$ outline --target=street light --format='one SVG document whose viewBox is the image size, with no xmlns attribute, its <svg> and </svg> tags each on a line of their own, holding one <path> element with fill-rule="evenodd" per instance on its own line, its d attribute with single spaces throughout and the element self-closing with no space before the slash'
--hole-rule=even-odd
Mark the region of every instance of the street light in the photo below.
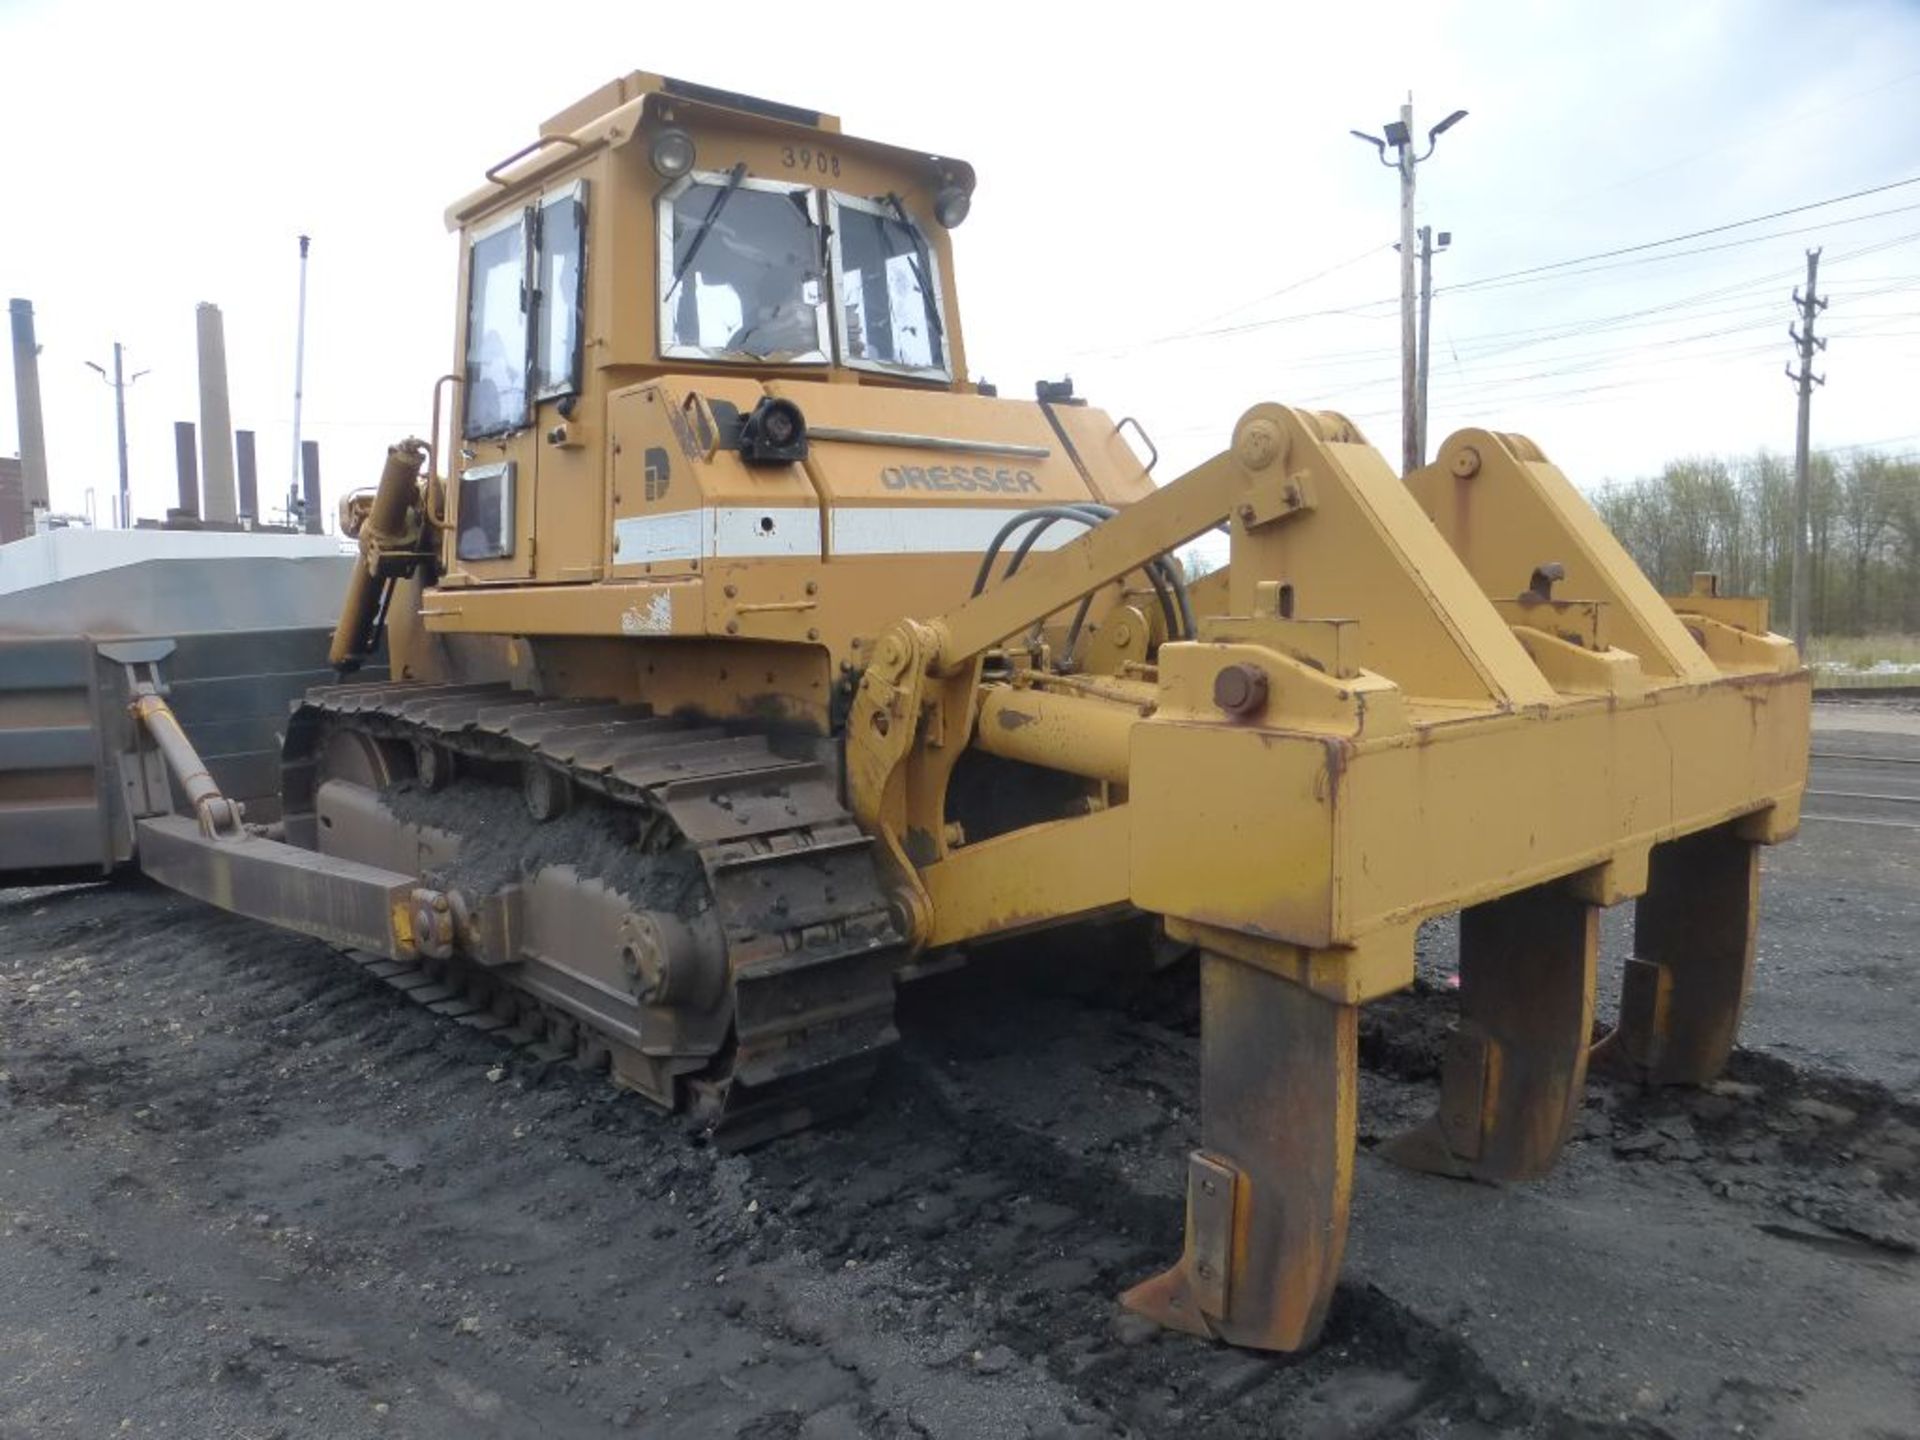
<svg viewBox="0 0 1920 1440">
<path fill-rule="evenodd" d="M 1439 136 L 1466 117 L 1466 110 L 1456 110 L 1429 130 L 1426 153 L 1415 155 L 1413 111 L 1410 98 L 1401 108 L 1399 118 L 1385 125 L 1381 136 L 1355 130 L 1350 134 L 1373 147 L 1381 164 L 1399 171 L 1401 192 L 1400 235 L 1402 334 L 1403 473 L 1409 473 L 1424 463 L 1423 420 L 1419 412 L 1416 376 L 1416 351 L 1417 345 L 1414 204 L 1416 166 L 1432 156 Z M 1387 156 L 1388 148 L 1394 151 L 1393 159 Z"/>
<path fill-rule="evenodd" d="M 83 362 L 101 376 L 102 381 L 115 391 L 118 451 L 119 483 L 118 521 L 122 528 L 132 528 L 133 522 L 131 516 L 125 398 L 126 389 L 151 371 L 143 370 L 123 380 L 123 346 L 115 341 L 113 371 L 111 378 L 101 365 L 91 361 Z"/>
</svg>

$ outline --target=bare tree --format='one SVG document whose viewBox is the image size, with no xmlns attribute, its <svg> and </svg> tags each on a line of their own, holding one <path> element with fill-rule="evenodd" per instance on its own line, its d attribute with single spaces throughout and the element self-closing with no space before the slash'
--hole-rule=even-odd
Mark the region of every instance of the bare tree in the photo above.
<svg viewBox="0 0 1920 1440">
<path fill-rule="evenodd" d="M 1665 594 L 1682 593 L 1693 570 L 1714 570 L 1728 593 L 1767 594 L 1783 607 L 1790 586 L 1793 519 L 1792 467 L 1786 458 L 1764 451 L 1736 459 L 1702 455 L 1668 463 L 1656 476 L 1604 485 L 1593 497 L 1597 512 Z M 1817 632 L 1863 634 L 1875 630 L 1920 629 L 1920 461 L 1865 455 L 1842 459 L 1819 453 L 1810 467 L 1811 612 Z"/>
</svg>

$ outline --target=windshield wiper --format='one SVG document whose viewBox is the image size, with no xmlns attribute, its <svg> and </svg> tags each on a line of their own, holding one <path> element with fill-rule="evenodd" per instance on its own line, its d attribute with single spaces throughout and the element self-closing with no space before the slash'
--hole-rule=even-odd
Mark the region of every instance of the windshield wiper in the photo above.
<svg viewBox="0 0 1920 1440">
<path fill-rule="evenodd" d="M 686 254 L 675 267 L 670 286 L 662 300 L 671 299 L 683 277 L 692 264 L 724 208 L 745 178 L 747 171 L 746 162 L 740 161 L 732 168 L 728 175 L 726 184 L 715 198 L 694 234 Z"/>
<path fill-rule="evenodd" d="M 937 299 L 928 281 L 931 267 L 924 239 L 918 227 L 908 215 L 898 195 L 891 192 L 884 198 L 897 217 L 897 222 L 906 232 L 914 247 L 914 254 L 907 257 L 921 294 L 937 358 L 944 352 L 943 328 L 939 317 Z"/>
</svg>

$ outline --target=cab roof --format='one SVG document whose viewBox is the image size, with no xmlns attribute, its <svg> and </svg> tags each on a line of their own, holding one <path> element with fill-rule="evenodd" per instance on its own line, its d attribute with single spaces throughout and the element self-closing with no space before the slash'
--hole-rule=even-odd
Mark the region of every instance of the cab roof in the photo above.
<svg viewBox="0 0 1920 1440">
<path fill-rule="evenodd" d="M 553 115 L 540 126 L 538 138 L 486 171 L 488 184 L 456 201 L 446 212 L 447 228 L 456 230 L 507 195 L 579 160 L 586 152 L 628 144 L 651 124 L 672 121 L 694 130 L 747 117 L 774 131 L 800 131 L 835 135 L 842 146 L 909 170 L 923 171 L 937 184 L 951 183 L 972 191 L 976 174 L 967 162 L 925 151 L 842 135 L 838 116 L 636 70 L 609 82 Z"/>
</svg>

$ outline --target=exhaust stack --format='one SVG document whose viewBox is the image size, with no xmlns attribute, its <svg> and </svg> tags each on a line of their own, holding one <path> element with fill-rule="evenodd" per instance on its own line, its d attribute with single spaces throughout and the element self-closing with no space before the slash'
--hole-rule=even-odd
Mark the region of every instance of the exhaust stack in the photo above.
<svg viewBox="0 0 1920 1440">
<path fill-rule="evenodd" d="M 322 501 L 319 448 L 318 441 L 307 440 L 302 442 L 301 452 L 303 485 L 301 505 L 302 529 L 309 534 L 323 534 L 325 529 Z"/>
<path fill-rule="evenodd" d="M 259 520 L 257 465 L 254 432 L 250 430 L 235 431 L 235 449 L 239 490 L 239 518 L 242 528 L 251 529 Z"/>
<path fill-rule="evenodd" d="M 49 489 L 38 368 L 38 348 L 35 337 L 33 308 L 29 299 L 15 298 L 9 301 L 22 473 L 29 528 L 32 532 L 45 528 L 50 509 Z"/>
<path fill-rule="evenodd" d="M 174 426 L 178 488 L 178 507 L 170 513 L 169 518 L 197 524 L 199 517 L 199 490 L 196 455 L 195 427 L 191 421 L 177 421 Z"/>
</svg>

